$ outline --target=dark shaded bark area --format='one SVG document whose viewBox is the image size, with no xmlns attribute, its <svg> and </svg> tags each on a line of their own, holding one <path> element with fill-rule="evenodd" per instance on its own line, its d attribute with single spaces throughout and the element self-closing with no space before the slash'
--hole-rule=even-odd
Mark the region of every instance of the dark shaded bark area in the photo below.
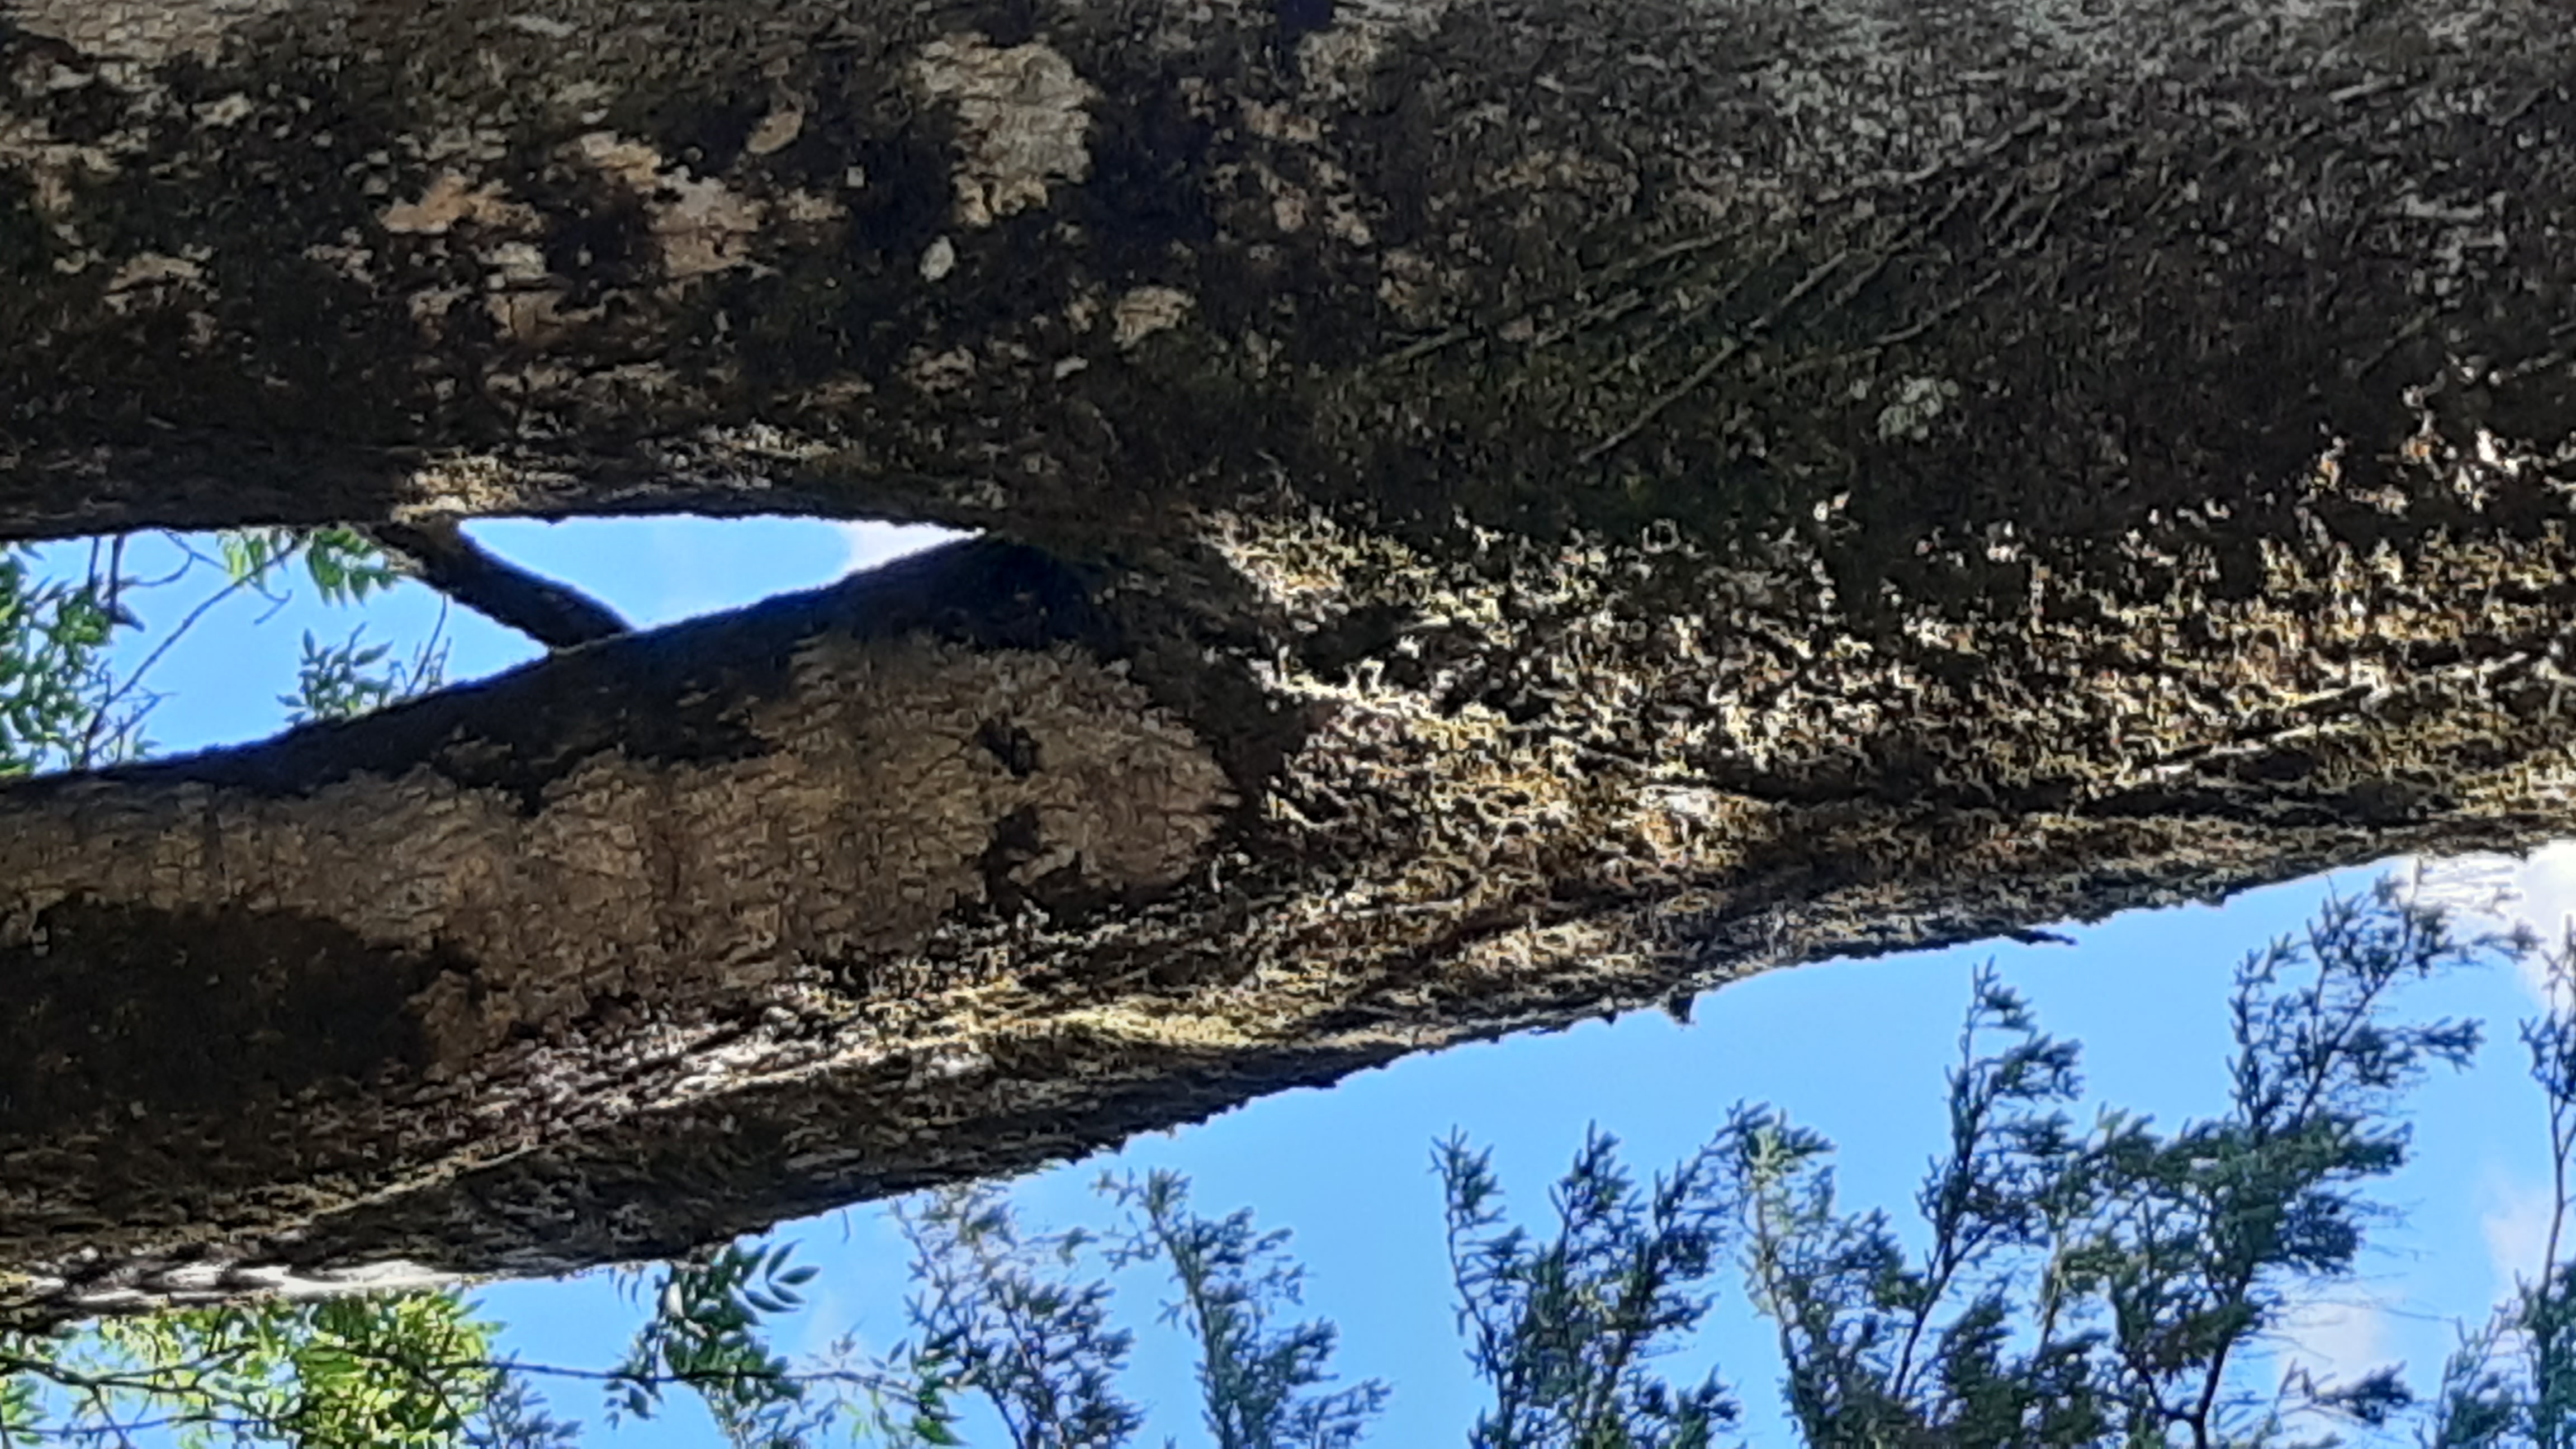
<svg viewBox="0 0 2576 1449">
<path fill-rule="evenodd" d="M 1007 537 L 810 599 L 573 650 L 501 681 L 241 752 L 0 790 L 0 977 L 32 1008 L 0 1052 L 0 1249 L 16 1311 L 40 1319 L 402 1259 L 457 1271 L 540 1271 L 673 1248 L 857 1197 L 1042 1162 L 1411 1051 L 1656 1001 L 1773 965 L 1946 942 L 2230 890 L 2401 851 L 2528 845 L 2569 825 L 2568 679 L 2574 40 L 2545 4 L 2262 5 L 1409 3 L 1340 7 L 1318 28 L 1261 8 L 826 3 L 254 6 L 1 0 L 0 533 L 673 509 L 927 518 Z"/>
<path fill-rule="evenodd" d="M 801 511 L 925 518 L 1101 547 L 1169 533 L 1181 509 L 1262 506 L 1286 492 L 1379 523 L 1625 534 L 1658 522 L 1731 550 L 1836 500 L 1883 545 L 1842 579 L 1930 586 L 1914 543 L 2009 522 L 2035 535 L 2115 533 L 2220 488 L 2275 487 L 2340 439 L 2357 482 L 2419 424 L 2399 395 L 2476 360 L 2435 411 L 2446 437 L 2554 440 L 2568 403 L 2555 355 L 2570 269 L 2550 239 L 2568 219 L 2568 41 L 2550 6 L 2324 8 L 2296 23 L 2262 7 L 2126 8 L 2078 24 L 2043 6 L 1717 5 L 1394 6 L 1285 43 L 1269 11 L 1168 12 L 1142 0 L 1063 13 L 763 2 L 712 26 L 696 13 L 567 6 L 568 35 L 479 6 L 325 5 L 253 16 L 218 44 L 127 43 L 159 64 L 104 62 L 48 4 L 12 42 L 14 216 L 0 525 L 18 536 L 150 524 L 382 518 L 398 512 Z"/>
</svg>

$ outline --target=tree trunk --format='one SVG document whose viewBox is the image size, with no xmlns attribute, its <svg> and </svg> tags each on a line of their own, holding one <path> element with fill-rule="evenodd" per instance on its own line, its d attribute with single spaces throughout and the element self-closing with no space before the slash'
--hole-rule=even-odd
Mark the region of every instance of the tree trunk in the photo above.
<svg viewBox="0 0 2576 1449">
<path fill-rule="evenodd" d="M 998 536 L 833 591 L 560 654 L 499 681 L 244 750 L 0 789 L 1 1307 L 23 1320 L 351 1277 L 399 1258 L 449 1272 L 547 1271 L 660 1252 L 852 1199 L 1035 1164 L 1420 1049 L 1657 1001 L 1775 964 L 1941 943 L 2235 889 L 2400 851 L 2522 846 L 2566 830 L 2576 184 L 2576 45 L 2556 5 L 2513 1 L 1366 0 L 1242 4 L 570 0 L 0 0 L 0 537 L 225 524 L 682 510 L 932 519 Z"/>
</svg>

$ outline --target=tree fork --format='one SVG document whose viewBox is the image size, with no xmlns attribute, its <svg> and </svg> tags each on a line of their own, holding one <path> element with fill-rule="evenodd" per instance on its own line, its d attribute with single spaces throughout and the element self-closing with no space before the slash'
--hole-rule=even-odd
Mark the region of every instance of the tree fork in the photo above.
<svg viewBox="0 0 2576 1449">
<path fill-rule="evenodd" d="M 2567 830 L 2568 466 L 2576 44 L 2546 4 L 1963 6 L 1514 4 L 1255 9 L 745 2 L 723 12 L 567 0 L 543 15 L 402 0 L 296 6 L 0 0 L 0 338 L 0 533 L 677 509 L 928 518 L 1006 537 L 830 593 L 569 650 L 497 682 L 239 751 L 0 789 L 0 979 L 27 1009 L 0 1067 L 0 1261 L 28 1318 L 308 1282 L 399 1258 L 454 1272 L 551 1270 L 678 1247 L 856 1197 L 1036 1163 L 1422 1048 L 1654 1002 L 1770 965 L 1969 939 L 2414 851 L 2521 846 Z"/>
</svg>

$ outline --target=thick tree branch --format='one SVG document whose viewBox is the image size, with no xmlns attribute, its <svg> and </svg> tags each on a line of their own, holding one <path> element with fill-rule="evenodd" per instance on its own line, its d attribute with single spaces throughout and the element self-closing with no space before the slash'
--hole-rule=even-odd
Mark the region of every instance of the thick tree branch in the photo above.
<svg viewBox="0 0 2576 1449">
<path fill-rule="evenodd" d="M 2417 0 L 2371 8 L 2124 2 L 2063 22 L 1990 0 L 1937 27 L 1880 0 L 1607 7 L 1567 0 L 1506 12 L 1433 0 L 1358 8 L 1283 48 L 1272 13 L 1161 5 L 953 11 L 748 0 L 716 41 L 667 12 L 608 0 L 558 0 L 578 43 L 420 0 L 216 11 L 182 0 L 8 0 L 18 72 L 0 153 L 11 285 L 0 293 L 0 537 L 223 523 L 615 511 L 807 512 L 944 522 L 1072 549 L 1164 536 L 1207 509 L 1323 504 L 1352 525 L 1629 534 L 1657 522 L 1718 549 L 1799 527 L 1836 499 L 1907 550 L 1841 571 L 1854 607 L 1928 535 L 2129 526 L 2255 477 L 2277 486 L 2338 444 L 2345 481 L 2368 488 L 2423 419 L 2402 398 L 2472 364 L 2428 396 L 2429 424 L 2454 445 L 2553 448 L 2576 410 L 2564 361 L 2571 37 L 2553 3 Z"/>
<path fill-rule="evenodd" d="M 379 1260 L 464 1272 L 533 1271 L 658 1253 L 857 1197 L 1032 1166 L 1289 1085 L 1320 1083 L 1409 1051 L 1661 1000 L 1773 964 L 1989 936 L 2027 923 L 2193 897 L 2401 851 L 2511 846 L 2564 824 L 2531 772 L 2565 734 L 2546 676 L 2485 641 L 2386 700 L 2337 699 L 2159 770 L 2146 790 L 2118 763 L 2056 776 L 2048 806 L 1963 778 L 1763 789 L 1635 768 L 1613 738 L 1590 766 L 1542 734 L 1560 773 L 1533 771 L 1501 715 L 1414 716 L 1400 694 L 1344 686 L 1290 712 L 1263 701 L 1264 658 L 1231 656 L 1151 581 L 1082 575 L 1016 546 L 970 543 L 760 610 L 605 642 L 347 725 L 308 727 L 261 747 L 0 788 L 0 973 L 17 1005 L 0 1030 L 0 1259 L 28 1265 L 17 1310 L 41 1319 L 276 1283 L 300 1292 Z M 2003 756 L 2058 738 L 2046 719 L 1990 724 L 1984 743 Z M 1895 770 L 1941 730 L 1929 717 L 1875 745 Z"/>
<path fill-rule="evenodd" d="M 404 557 L 420 580 L 452 599 L 551 648 L 569 648 L 628 631 L 628 624 L 616 612 L 573 587 L 532 574 L 480 547 L 452 519 L 434 519 L 415 524 L 377 524 L 364 530 L 378 543 Z"/>
</svg>

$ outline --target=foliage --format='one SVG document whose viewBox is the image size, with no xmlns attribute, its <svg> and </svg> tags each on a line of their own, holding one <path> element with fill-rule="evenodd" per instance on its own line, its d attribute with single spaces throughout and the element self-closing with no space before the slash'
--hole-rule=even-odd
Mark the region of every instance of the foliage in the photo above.
<svg viewBox="0 0 2576 1449">
<path fill-rule="evenodd" d="M 443 682 L 446 652 L 435 640 L 419 647 L 409 660 L 388 661 L 389 644 L 359 645 L 364 629 L 358 629 L 339 645 L 322 646 L 309 631 L 302 635 L 297 693 L 280 697 L 292 722 L 351 718 L 438 687 Z"/>
<path fill-rule="evenodd" d="M 2521 955 L 2528 940 L 2456 938 L 2437 913 L 2409 906 L 2386 884 L 2365 899 L 2328 901 L 2303 941 L 2279 940 L 2240 967 L 2230 1002 L 2235 1041 L 2227 1113 L 2162 1136 L 2144 1119 L 2109 1110 L 2079 1136 L 2064 1109 L 2077 1092 L 2075 1048 L 2039 1034 L 2020 998 L 1981 973 L 1950 1085 L 1951 1142 L 1917 1198 L 1933 1245 L 1909 1261 L 1882 1215 L 1838 1212 L 1825 1143 L 1756 1108 L 1731 1121 L 1756 1303 L 1779 1326 L 1791 1411 L 1809 1444 L 2222 1444 L 2280 1442 L 2294 1417 L 2382 1425 L 2412 1404 L 2394 1370 L 2327 1387 L 2291 1375 L 2273 1395 L 2255 1392 L 2239 1369 L 2305 1289 L 2349 1276 L 2374 1212 L 2356 1189 L 2403 1164 L 2407 1132 L 2395 1118 L 2401 1095 L 2431 1064 L 2465 1065 L 2479 1042 L 2475 1023 L 2390 1024 L 2384 1010 L 2398 986 L 2483 957 Z"/>
<path fill-rule="evenodd" d="M 2467 1333 L 2444 1365 L 2425 1442 L 2436 1449 L 2502 1449 L 2507 1446 L 2565 1449 L 2576 1444 L 2576 1263 L 2562 1257 L 2570 1203 L 2570 1167 L 2576 1159 L 2576 931 L 2563 950 L 2550 959 L 2547 986 L 2552 1011 L 2522 1026 L 2532 1080 L 2542 1088 L 2548 1106 L 2552 1200 L 2539 1274 L 2518 1279 L 2515 1290 L 2484 1326 Z"/>
<path fill-rule="evenodd" d="M 613 1425 L 623 1416 L 648 1417 L 661 1403 L 665 1386 L 675 1384 L 693 1389 L 704 1401 L 730 1442 L 739 1446 L 791 1445 L 812 1427 L 796 1418 L 805 1393 L 786 1361 L 771 1353 L 759 1331 L 761 1318 L 789 1312 L 802 1304 L 797 1289 L 816 1274 L 812 1266 L 787 1267 L 791 1249 L 785 1244 L 765 1250 L 737 1242 L 712 1251 L 696 1261 L 665 1267 L 652 1297 L 657 1310 L 638 1331 L 623 1363 L 607 1377 L 608 1417 Z"/>
<path fill-rule="evenodd" d="M 146 683 L 155 665 L 217 607 L 247 593 L 282 607 L 284 573 L 296 562 L 327 604 L 356 604 L 390 587 L 402 576 L 385 554 L 354 529 L 240 529 L 218 535 L 212 558 L 178 535 L 163 536 L 178 565 L 156 578 L 130 572 L 128 539 L 94 541 L 76 577 L 52 575 L 35 548 L 0 544 L 0 777 L 118 763 L 150 752 L 141 725 L 160 698 Z M 307 633 L 297 694 L 283 698 L 297 720 L 346 717 L 439 686 L 446 655 L 436 631 L 405 660 L 390 660 L 387 646 L 362 646 L 355 632 L 340 646 L 323 646 Z M 120 643 L 144 631 L 134 607 L 151 591 L 178 590 L 209 570 L 220 579 L 130 668 L 119 663 Z"/>
<path fill-rule="evenodd" d="M 1338 1332 L 1329 1321 L 1309 1320 L 1274 1329 L 1273 1314 L 1301 1300 L 1302 1269 L 1285 1254 L 1288 1231 L 1257 1232 L 1248 1209 L 1214 1220 L 1190 1212 L 1184 1178 L 1158 1170 L 1145 1177 L 1102 1178 L 1099 1190 L 1129 1212 L 1128 1231 L 1110 1254 L 1113 1264 L 1163 1261 L 1168 1267 L 1180 1296 L 1164 1308 L 1165 1321 L 1185 1325 L 1198 1350 L 1204 1422 L 1217 1449 L 1343 1449 L 1358 1442 L 1368 1422 L 1383 1408 L 1390 1390 L 1374 1379 L 1337 1391 L 1323 1391 Z"/>
<path fill-rule="evenodd" d="M 883 1375 L 828 1366 L 798 1370 L 766 1350 L 761 1320 L 794 1309 L 813 1268 L 787 1266 L 790 1248 L 756 1249 L 738 1244 L 663 1270 L 652 1293 L 653 1310 L 625 1361 L 606 1371 L 525 1364 L 492 1356 L 493 1324 L 455 1291 L 389 1293 L 302 1304 L 267 1302 L 106 1320 L 62 1342 L 21 1335 L 0 1340 L 0 1444 L 46 1440 L 125 1443 L 142 1430 L 171 1431 L 182 1446 L 279 1441 L 311 1449 L 382 1445 L 403 1449 L 553 1449 L 579 1442 L 580 1425 L 556 1420 L 530 1380 L 542 1376 L 595 1381 L 607 1393 L 610 1419 L 652 1417 L 672 1386 L 696 1393 L 731 1444 L 747 1449 L 806 1444 L 849 1408 L 845 1389 L 883 1390 Z"/>
<path fill-rule="evenodd" d="M 343 526 L 311 529 L 253 528 L 230 530 L 220 535 L 218 544 L 227 577 L 232 583 L 255 586 L 291 561 L 300 558 L 325 603 L 354 604 L 398 581 L 400 574 L 380 549 L 363 535 Z"/>
<path fill-rule="evenodd" d="M 492 1326 L 452 1295 L 414 1294 L 337 1299 L 317 1304 L 267 1303 L 108 1320 L 68 1344 L 52 1346 L 22 1338 L 0 1345 L 0 1365 L 11 1373 L 9 1393 L 0 1396 L 0 1431 L 11 1438 L 124 1439 L 143 1428 L 166 1428 L 182 1446 L 269 1439 L 322 1449 L 392 1446 L 414 1449 L 458 1443 L 469 1413 L 491 1393 L 494 1370 L 487 1353 Z"/>
<path fill-rule="evenodd" d="M 978 1393 L 991 1405 L 1015 1449 L 1101 1449 L 1126 1442 L 1143 1421 L 1138 1407 L 1115 1392 L 1115 1378 L 1127 1362 L 1134 1335 L 1108 1327 L 1109 1285 L 1098 1278 L 1077 1282 L 1076 1272 L 1094 1239 L 1080 1230 L 1051 1234 L 1027 1234 L 998 1187 L 981 1184 L 931 1192 L 896 1210 L 898 1223 L 911 1249 L 915 1293 L 907 1306 L 922 1343 L 898 1355 L 916 1375 L 921 1399 L 934 1408 L 914 1430 L 925 1444 L 958 1443 L 944 1397 L 952 1388 Z"/>
<path fill-rule="evenodd" d="M 1715 1298 L 1703 1285 L 1722 1264 L 1731 1222 L 1720 1153 L 1714 1143 L 1641 1192 L 1616 1159 L 1616 1139 L 1595 1129 L 1554 1191 L 1555 1233 L 1542 1242 L 1520 1227 L 1502 1228 L 1502 1191 L 1486 1152 L 1474 1152 L 1455 1134 L 1434 1151 L 1446 1201 L 1448 1252 L 1470 1361 L 1495 1396 L 1468 1436 L 1476 1449 L 1526 1449 L 1558 1445 L 1599 1449 L 1702 1449 L 1736 1422 L 1740 1410 L 1713 1373 L 1696 1385 L 1677 1389 L 1649 1371 L 1650 1361 L 1697 1327 Z"/>
<path fill-rule="evenodd" d="M 556 1421 L 523 1373 L 507 1369 L 495 1375 L 493 1388 L 465 1428 L 462 1441 L 467 1449 L 566 1449 L 580 1442 L 580 1423 Z"/>
<path fill-rule="evenodd" d="M 92 573 L 79 583 L 34 575 L 35 551 L 22 546 L 0 546 L 0 778 L 51 768 L 113 762 L 146 748 L 139 733 L 140 709 L 124 705 L 107 658 L 113 639 L 135 622 L 119 601 L 116 575 Z"/>
</svg>

